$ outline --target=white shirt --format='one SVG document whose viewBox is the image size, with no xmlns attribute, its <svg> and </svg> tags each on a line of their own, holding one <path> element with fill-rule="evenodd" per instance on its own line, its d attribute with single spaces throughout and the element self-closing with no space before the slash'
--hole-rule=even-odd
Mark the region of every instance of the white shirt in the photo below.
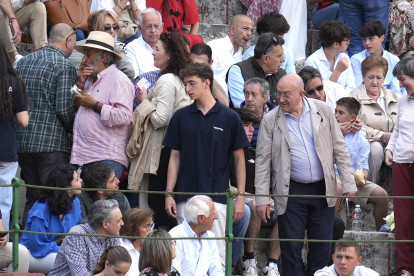
<svg viewBox="0 0 414 276">
<path fill-rule="evenodd" d="M 215 240 L 182 240 L 176 239 L 176 257 L 173 261 L 172 265 L 181 275 L 192 276 L 225 276 L 221 264 L 221 263 Z M 191 228 L 187 221 L 185 220 L 181 224 L 168 231 L 172 237 L 197 237 L 196 233 Z M 215 237 L 214 233 L 207 231 L 200 237 Z"/>
<path fill-rule="evenodd" d="M 140 274 L 139 267 L 139 260 L 140 252 L 136 250 L 130 240 L 126 239 L 120 239 L 121 243 L 121 247 L 122 245 L 125 249 L 126 248 L 130 255 L 132 260 L 130 268 L 127 274 L 129 276 L 137 276 Z"/>
<path fill-rule="evenodd" d="M 414 135 L 414 118 L 413 114 L 414 106 L 414 99 L 408 99 L 407 95 L 403 95 L 399 98 L 398 109 L 398 119 L 394 128 L 392 135 L 386 148 L 393 152 L 393 161 L 400 163 L 414 163 L 414 143 L 413 139 Z"/>
<path fill-rule="evenodd" d="M 325 80 L 323 81 L 325 96 L 326 94 L 326 104 L 327 104 L 331 107 L 333 111 L 336 109 L 336 102 L 341 98 L 345 97 L 349 97 L 349 90 L 345 90 L 342 86 L 337 83 L 333 82 L 329 80 Z"/>
<path fill-rule="evenodd" d="M 305 66 L 311 66 L 319 70 L 321 74 L 323 80 L 329 80 L 333 72 L 329 70 L 330 65 L 323 50 L 323 47 L 322 47 L 310 56 L 308 58 L 305 63 Z M 349 63 L 349 67 L 344 71 L 340 75 L 338 79 L 337 83 L 341 85 L 345 88 L 355 89 L 356 88 L 354 75 L 350 61 L 348 55 L 344 53 L 339 53 L 335 58 L 334 68 L 336 68 L 337 64 L 343 57 L 347 58 Z"/>
<path fill-rule="evenodd" d="M 151 47 L 151 46 L 144 41 L 142 36 L 134 40 L 127 45 L 126 46 L 126 55 L 128 59 L 132 64 L 134 68 L 135 72 L 135 78 L 138 76 L 148 72 L 160 69 L 154 66 L 154 59 L 152 54 L 154 50 Z"/>
<path fill-rule="evenodd" d="M 379 276 L 379 273 L 371 269 L 364 266 L 356 266 L 354 272 L 353 276 Z M 329 266 L 331 267 L 325 267 L 315 272 L 314 276 L 322 276 L 326 275 L 333 276 L 337 276 L 337 274 L 334 268 L 334 265 Z"/>
<path fill-rule="evenodd" d="M 227 96 L 228 99 L 229 97 L 228 98 L 227 84 L 223 78 L 215 74 L 214 75 L 214 80 L 217 81 L 218 84 L 222 87 L 225 92 Z"/>
<path fill-rule="evenodd" d="M 211 68 L 214 72 L 217 75 L 224 79 L 226 79 L 227 72 L 232 65 L 241 61 L 242 61 L 242 47 L 239 47 L 238 51 L 234 53 L 234 47 L 228 35 L 226 37 L 213 40 L 207 43 L 212 49 L 212 57 L 213 63 Z"/>
<path fill-rule="evenodd" d="M 104 9 L 115 13 L 112 9 L 116 6 L 114 0 L 92 0 L 92 3 L 90 7 L 90 13 L 92 13 L 99 10 Z M 146 9 L 146 0 L 136 0 L 136 3 L 139 9 L 142 10 Z M 129 2 L 126 4 L 129 5 Z"/>
</svg>

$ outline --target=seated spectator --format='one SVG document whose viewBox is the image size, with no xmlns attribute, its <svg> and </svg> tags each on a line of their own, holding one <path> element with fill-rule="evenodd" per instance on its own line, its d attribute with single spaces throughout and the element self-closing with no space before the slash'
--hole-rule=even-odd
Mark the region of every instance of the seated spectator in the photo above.
<svg viewBox="0 0 414 276">
<path fill-rule="evenodd" d="M 274 33 L 283 38 L 285 34 L 289 31 L 290 27 L 287 21 L 283 15 L 275 11 L 267 13 L 262 16 L 257 23 L 256 32 L 259 36 L 265 33 Z M 285 61 L 281 64 L 281 69 L 284 69 L 288 73 L 296 73 L 294 58 L 292 51 L 284 45 L 282 45 L 283 49 L 283 54 Z M 254 50 L 256 45 L 253 45 L 244 52 L 242 59 L 245 60 L 250 57 L 254 56 Z"/>
<path fill-rule="evenodd" d="M 312 14 L 312 19 L 311 17 L 312 24 L 315 29 L 319 30 L 321 25 L 324 21 L 330 20 L 334 20 L 343 22 L 343 20 L 342 16 L 340 12 L 339 1 L 337 0 L 307 0 L 308 5 L 309 4 L 313 4 L 318 3 L 314 7 Z"/>
<path fill-rule="evenodd" d="M 366 138 L 366 132 L 363 128 L 359 133 L 349 133 L 344 136 L 345 141 L 348 148 L 351 159 L 351 164 L 354 170 L 356 186 L 358 190 L 356 194 L 358 196 L 380 196 L 385 197 L 389 195 L 383 188 L 374 183 L 367 181 L 369 169 L 368 162 L 368 158 L 370 154 L 370 146 Z M 338 123 L 354 122 L 357 117 L 360 110 L 360 104 L 355 98 L 349 97 L 345 97 L 338 100 L 335 112 L 335 117 Z M 378 231 L 384 223 L 384 219 L 388 214 L 388 198 L 355 198 L 351 200 L 356 204 L 358 204 L 365 208 L 367 207 L 367 203 L 374 203 L 374 211 L 373 213 L 376 225 L 376 230 Z M 355 176 L 358 169 L 363 171 L 363 180 Z M 341 180 L 337 178 L 337 184 L 341 183 Z M 341 177 L 337 171 L 337 176 Z"/>
<path fill-rule="evenodd" d="M 172 236 L 167 232 L 163 230 L 155 230 L 147 236 L 149 237 L 154 238 L 160 238 L 158 239 L 149 239 L 144 241 L 142 245 L 142 255 L 140 255 L 139 268 L 141 271 L 140 276 L 170 275 L 174 275 L 179 276 L 180 274 L 172 265 L 172 261 L 176 256 L 176 241 L 168 239 Z"/>
<path fill-rule="evenodd" d="M 81 234 L 88 234 L 91 236 L 66 236 L 57 254 L 52 271 L 49 274 L 49 276 L 60 276 L 64 275 L 79 276 L 91 275 L 93 270 L 97 265 L 102 254 L 108 246 L 119 246 L 120 242 L 118 238 L 108 237 L 101 237 L 95 235 L 106 235 L 119 236 L 120 229 L 123 224 L 121 212 L 115 200 L 99 200 L 92 205 L 91 211 L 88 216 L 89 223 L 77 225 L 72 228 L 68 233 Z"/>
<path fill-rule="evenodd" d="M 114 38 L 123 31 L 120 30 L 120 24 L 116 16 L 112 12 L 105 10 L 100 10 L 90 14 L 88 18 L 88 31 L 102 31 L 110 34 Z M 114 52 L 119 55 L 120 55 L 122 59 L 118 61 L 116 65 L 118 69 L 122 71 L 132 82 L 134 79 L 134 71 L 133 64 L 128 60 L 122 43 L 116 42 L 114 46 Z M 84 54 L 74 49 L 72 54 L 69 56 L 68 60 L 79 70 Z M 86 39 L 84 40 L 77 41 L 76 45 L 84 45 L 87 41 Z"/>
<path fill-rule="evenodd" d="M 371 149 L 370 160 L 370 172 L 367 179 L 375 183 L 379 181 L 379 172 L 384 160 L 384 149 L 387 145 L 397 121 L 398 105 L 398 96 L 393 91 L 386 89 L 383 85 L 388 69 L 388 63 L 383 57 L 377 56 L 369 56 L 361 63 L 362 74 L 364 82 L 356 89 L 351 92 L 350 96 L 356 98 L 361 105 L 361 108 L 358 116 L 366 126 L 367 130 L 367 136 L 369 140 Z"/>
<path fill-rule="evenodd" d="M 351 275 L 356 276 L 379 276 L 379 274 L 373 270 L 364 266 L 361 266 L 362 261 L 362 257 L 360 253 L 360 248 L 359 244 L 355 243 L 351 243 L 344 239 L 339 241 L 335 244 L 334 250 L 334 254 L 332 255 L 333 265 L 326 267 L 315 272 L 314 276 L 347 276 Z"/>
<path fill-rule="evenodd" d="M 82 223 L 88 222 L 88 217 L 91 211 L 93 205 L 96 201 L 101 200 L 113 199 L 117 201 L 122 214 L 131 208 L 125 195 L 121 192 L 107 191 L 106 190 L 119 190 L 119 180 L 116 178 L 113 166 L 106 163 L 97 162 L 83 168 L 81 175 L 84 182 L 84 188 L 103 189 L 100 191 L 82 191 L 78 196 L 80 204 L 82 219 Z"/>
<path fill-rule="evenodd" d="M 193 63 L 202 63 L 207 65 L 211 68 L 214 61 L 212 58 L 212 51 L 210 46 L 206 44 L 195 44 L 190 50 L 190 57 Z M 219 76 L 215 74 L 214 76 L 214 80 L 212 92 L 214 98 L 224 105 L 229 106 L 228 99 L 227 101 L 228 96 L 227 91 L 227 85 L 224 79 Z"/>
<path fill-rule="evenodd" d="M 13 246 L 11 242 L 7 242 L 8 240 L 8 234 L 0 234 L 0 270 L 7 268 L 7 272 L 12 273 L 13 271 Z M 18 261 L 19 263 L 18 272 L 23 273 L 27 273 L 29 266 L 29 253 L 27 249 L 23 245 L 19 245 L 18 250 L 19 250 L 18 254 L 19 258 Z M 0 231 L 7 231 L 4 226 L 3 222 L 1 208 L 0 210 Z"/>
<path fill-rule="evenodd" d="M 311 55 L 305 62 L 305 66 L 311 66 L 317 69 L 321 74 L 323 80 L 329 80 L 337 83 L 346 89 L 353 89 L 356 87 L 353 72 L 350 63 L 348 55 L 345 53 L 350 42 L 349 38 L 350 34 L 350 31 L 348 26 L 341 22 L 330 20 L 332 21 L 327 21 L 322 24 L 320 29 L 319 36 L 322 47 Z"/>
<path fill-rule="evenodd" d="M 397 77 L 393 76 L 392 72 L 395 66 L 399 61 L 398 57 L 390 53 L 382 47 L 382 42 L 384 41 L 386 34 L 386 29 L 385 25 L 378 20 L 374 20 L 364 23 L 359 32 L 359 34 L 362 39 L 363 44 L 366 49 L 352 56 L 351 59 L 352 68 L 355 78 L 355 82 L 358 87 L 363 82 L 363 78 L 361 69 L 361 65 L 362 61 L 370 55 L 375 56 L 381 56 L 387 60 L 388 64 L 388 69 L 383 85 L 387 89 L 389 89 L 393 91 L 398 94 L 405 94 L 405 90 L 401 90 Z"/>
<path fill-rule="evenodd" d="M 245 100 L 243 87 L 246 80 L 256 77 L 264 79 L 269 83 L 270 89 L 270 101 L 273 105 L 277 105 L 278 101 L 276 95 L 278 81 L 282 76 L 286 74 L 286 70 L 281 69 L 281 65 L 285 60 L 283 55 L 284 51 L 283 49 L 284 39 L 272 33 L 266 33 L 260 36 L 254 49 L 254 56 L 249 58 L 230 67 L 226 77 L 230 102 L 230 106 L 239 107 L 244 99 Z"/>
<path fill-rule="evenodd" d="M 254 129 L 253 136 L 249 141 L 252 148 L 254 149 L 256 148 L 257 138 L 259 130 L 260 125 L 260 121 L 263 117 L 266 114 L 276 106 L 271 104 L 269 100 L 270 88 L 268 83 L 265 79 L 255 77 L 247 80 L 244 84 L 244 89 L 245 100 L 241 103 L 241 107 L 246 108 L 254 114 L 259 120 L 253 126 Z"/>
<path fill-rule="evenodd" d="M 97 276 L 104 276 L 125 275 L 129 275 L 127 273 L 131 266 L 132 260 L 131 262 L 131 257 L 127 250 L 121 246 L 108 246 L 104 252 L 101 256 L 99 261 L 97 265 L 93 270 L 92 275 Z"/>
<path fill-rule="evenodd" d="M 414 44 L 412 43 L 414 35 L 412 31 L 414 24 L 414 2 L 411 0 L 401 0 L 395 1 L 396 0 L 390 2 L 389 27 L 389 33 L 390 37 L 389 44 L 389 51 L 393 54 L 401 58 L 405 57 L 408 52 L 414 50 Z"/>
<path fill-rule="evenodd" d="M 218 38 L 206 43 L 211 47 L 212 51 L 212 60 L 216 61 L 212 65 L 212 69 L 214 73 L 224 79 L 226 79 L 226 75 L 230 67 L 234 64 L 242 61 L 243 49 L 251 38 L 254 26 L 254 24 L 250 18 L 241 14 L 239 14 L 232 17 L 230 24 L 229 31 L 227 36 L 223 38 Z"/>
<path fill-rule="evenodd" d="M 46 23 L 47 19 L 46 9 L 43 3 L 36 0 L 28 0 L 24 1 L 14 0 L 3 0 L 0 6 L 0 39 L 3 43 L 11 61 L 13 64 L 24 56 L 19 55 L 16 48 L 20 43 L 22 34 L 21 30 L 26 27 L 30 27 L 30 34 L 36 50 L 43 48 L 48 43 L 47 38 L 47 27 Z"/>
<path fill-rule="evenodd" d="M 124 224 L 121 228 L 120 233 L 121 236 L 132 236 L 137 237 L 133 239 L 129 239 L 121 238 L 121 245 L 126 248 L 130 255 L 132 259 L 131 267 L 126 275 L 131 276 L 139 275 L 140 272 L 139 267 L 139 259 L 143 241 L 145 241 L 139 237 L 145 237 L 154 230 L 154 225 L 153 220 L 154 212 L 150 209 L 142 209 L 134 208 L 125 212 L 123 218 Z"/>
<path fill-rule="evenodd" d="M 126 46 L 126 54 L 128 59 L 132 64 L 134 68 L 135 72 L 135 78 L 147 72 L 157 70 L 158 68 L 154 66 L 154 59 L 152 54 L 155 50 L 155 46 L 162 32 L 163 26 L 162 20 L 160 12 L 159 12 L 152 8 L 149 8 L 144 10 L 139 13 L 138 27 L 142 35 L 138 39 L 134 40 Z"/>
<path fill-rule="evenodd" d="M 126 44 L 140 37 L 141 35 L 138 29 L 138 25 L 136 23 L 139 19 L 138 15 L 141 10 L 145 9 L 145 1 L 137 0 L 91 0 L 90 8 L 90 12 L 92 13 L 103 9 L 110 12 L 115 13 L 121 23 L 120 27 L 122 31 L 119 36 L 118 39 Z"/>
<path fill-rule="evenodd" d="M 176 245 L 176 257 L 173 261 L 172 265 L 182 275 L 194 276 L 205 275 L 215 276 L 224 274 L 220 260 L 219 254 L 215 240 L 203 240 L 177 240 Z M 190 198 L 185 205 L 184 214 L 185 220 L 179 225 L 170 230 L 169 233 L 173 238 L 188 237 L 206 237 L 213 238 L 216 236 L 211 231 L 213 224 L 217 218 L 213 201 L 207 196 L 198 195 Z"/>
<path fill-rule="evenodd" d="M 74 226 L 78 225 L 81 220 L 81 209 L 79 199 L 75 197 L 82 192 L 79 190 L 40 190 L 40 197 L 30 210 L 25 230 L 46 233 L 67 233 Z M 20 243 L 30 251 L 29 268 L 30 272 L 47 274 L 51 271 L 56 255 L 65 236 L 41 234 L 32 235 L 34 234 L 23 233 Z M 83 179 L 79 178 L 74 167 L 69 165 L 61 165 L 51 171 L 45 186 L 55 188 L 81 188 Z"/>
</svg>

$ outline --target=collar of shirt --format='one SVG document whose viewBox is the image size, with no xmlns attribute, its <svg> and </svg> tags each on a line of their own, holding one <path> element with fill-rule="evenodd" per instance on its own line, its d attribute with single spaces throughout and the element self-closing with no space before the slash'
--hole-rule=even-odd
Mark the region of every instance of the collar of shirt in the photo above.
<svg viewBox="0 0 414 276">
<path fill-rule="evenodd" d="M 182 224 L 189 238 L 190 237 L 197 237 L 197 235 L 193 230 L 189 224 L 185 219 Z M 207 237 L 207 232 L 203 232 L 201 235 L 201 237 Z"/>
<path fill-rule="evenodd" d="M 123 238 L 122 240 L 121 238 L 121 242 L 124 247 L 129 251 L 135 251 L 139 253 L 135 248 L 131 241 L 128 239 Z"/>
<path fill-rule="evenodd" d="M 91 239 L 93 243 L 101 244 L 108 240 L 113 238 L 109 238 L 103 239 L 103 237 L 97 236 L 90 236 L 90 240 Z M 85 225 L 84 229 L 86 234 L 98 235 L 94 228 L 91 227 L 89 223 L 85 223 Z"/>
<path fill-rule="evenodd" d="M 329 62 L 327 59 L 327 58 L 324 52 L 323 47 L 322 48 L 321 46 L 320 51 L 318 51 L 318 55 L 319 59 L 324 61 Z M 342 57 L 342 56 L 343 55 L 339 54 L 335 56 L 334 67 L 336 67 L 336 63 L 339 57 L 343 58 Z"/>
<path fill-rule="evenodd" d="M 95 81 L 93 76 L 88 77 L 88 81 L 89 80 L 93 83 L 97 82 L 99 79 L 107 75 L 112 73 L 116 70 L 120 70 L 116 67 L 116 64 L 113 64 L 111 65 L 102 71 L 97 74 Z"/>
<path fill-rule="evenodd" d="M 216 100 L 216 102 L 214 106 L 203 116 L 205 116 L 211 113 L 215 113 L 218 112 L 218 111 L 220 107 L 220 103 Z M 202 112 L 198 109 L 196 102 L 195 100 L 191 106 L 191 111 L 192 113 L 196 113 L 198 111 Z"/>
<path fill-rule="evenodd" d="M 386 59 L 387 59 L 386 56 L 386 50 L 385 52 L 384 48 L 381 49 L 383 49 L 382 56 L 383 57 Z M 364 51 L 365 51 L 365 58 L 369 56 L 371 56 L 371 54 L 367 52 L 366 48 Z"/>
<path fill-rule="evenodd" d="M 150 45 L 144 40 L 142 36 L 141 35 L 138 39 L 138 43 L 149 51 L 153 52 L 154 51 Z"/>
<path fill-rule="evenodd" d="M 43 49 L 52 51 L 62 55 L 63 57 L 67 58 L 67 57 L 63 51 L 59 48 L 55 46 L 48 44 L 46 45 L 45 45 Z"/>
<path fill-rule="evenodd" d="M 307 113 L 310 111 L 310 107 L 308 101 L 306 97 L 303 97 L 303 111 L 300 119 L 302 119 L 306 114 Z M 288 112 L 284 112 L 285 116 L 289 116 L 295 119 L 296 121 L 296 118 Z"/>
<path fill-rule="evenodd" d="M 228 35 L 222 40 L 225 42 L 223 46 L 225 47 L 224 50 L 226 50 L 231 53 L 232 56 L 235 57 L 241 55 L 242 55 L 242 47 L 239 47 L 238 51 L 236 52 L 234 52 L 234 47 Z"/>
</svg>

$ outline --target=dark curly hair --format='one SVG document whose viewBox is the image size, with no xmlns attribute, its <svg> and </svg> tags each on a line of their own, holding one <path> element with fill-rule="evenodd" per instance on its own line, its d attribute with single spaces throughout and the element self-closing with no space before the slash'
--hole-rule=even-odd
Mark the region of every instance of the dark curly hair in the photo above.
<svg viewBox="0 0 414 276">
<path fill-rule="evenodd" d="M 173 73 L 174 75 L 179 76 L 180 70 L 184 68 L 191 63 L 190 54 L 188 50 L 188 46 L 185 41 L 182 34 L 177 31 L 166 33 L 162 33 L 159 39 L 163 44 L 166 53 L 170 55 L 170 59 L 168 64 L 166 68 L 161 72 L 161 75 L 169 73 Z"/>
<path fill-rule="evenodd" d="M 43 192 L 39 196 L 38 202 L 43 203 L 47 201 L 51 212 L 54 215 L 64 215 L 70 213 L 72 209 L 73 205 L 73 201 L 77 196 L 69 196 L 66 190 L 40 190 Z M 73 180 L 73 177 L 76 170 L 74 166 L 70 165 L 60 165 L 51 171 L 46 182 L 45 186 L 49 187 L 66 188 L 70 187 Z"/>
<path fill-rule="evenodd" d="M 81 177 L 84 183 L 85 188 L 106 189 L 107 182 L 112 173 L 114 173 L 114 169 L 112 165 L 107 163 L 98 162 L 94 162 L 84 166 L 82 170 Z M 97 191 L 88 191 L 89 194 L 93 194 Z"/>
</svg>

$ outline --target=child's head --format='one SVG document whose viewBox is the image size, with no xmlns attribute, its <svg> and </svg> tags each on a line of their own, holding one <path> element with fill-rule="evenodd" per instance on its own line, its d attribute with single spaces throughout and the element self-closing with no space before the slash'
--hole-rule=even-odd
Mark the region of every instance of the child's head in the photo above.
<svg viewBox="0 0 414 276">
<path fill-rule="evenodd" d="M 233 109 L 239 116 L 243 124 L 247 138 L 248 138 L 249 142 L 252 140 L 254 130 L 253 125 L 255 124 L 259 124 L 261 119 L 257 117 L 254 113 L 249 110 L 245 108 L 233 108 Z"/>
<path fill-rule="evenodd" d="M 382 55 L 382 44 L 385 38 L 386 28 L 384 24 L 378 20 L 373 20 L 367 22 L 363 24 L 359 32 L 359 34 L 362 39 L 363 44 L 368 53 L 375 55 Z"/>
<path fill-rule="evenodd" d="M 335 117 L 338 123 L 350 122 L 354 122 L 355 121 L 360 110 L 360 104 L 355 98 L 351 97 L 343 97 L 336 102 Z"/>
<path fill-rule="evenodd" d="M 345 23 L 338 21 L 333 20 L 329 20 L 322 23 L 320 29 L 319 36 L 321 43 L 322 47 L 330 47 L 335 46 L 336 42 L 338 47 L 343 46 L 341 52 L 345 52 L 349 41 L 350 35 L 350 29 Z"/>
</svg>

